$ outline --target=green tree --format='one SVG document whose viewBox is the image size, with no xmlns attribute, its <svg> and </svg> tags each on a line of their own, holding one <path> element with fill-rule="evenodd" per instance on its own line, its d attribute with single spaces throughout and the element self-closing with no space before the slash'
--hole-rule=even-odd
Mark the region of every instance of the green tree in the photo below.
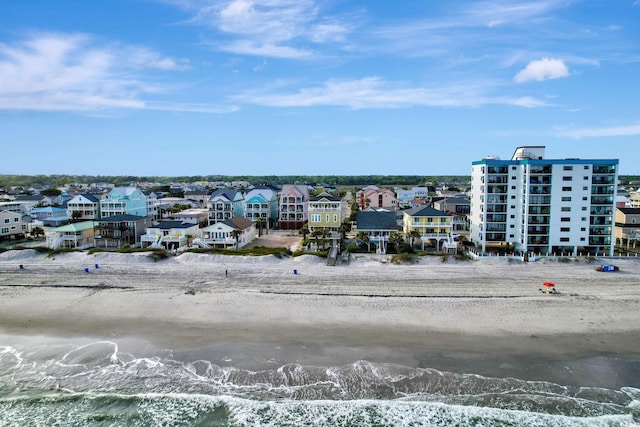
<svg viewBox="0 0 640 427">
<path fill-rule="evenodd" d="M 242 234 L 242 230 L 237 229 L 233 229 L 231 232 L 231 234 L 234 238 L 236 242 L 236 250 L 240 249 L 239 248 L 239 238 Z"/>
<path fill-rule="evenodd" d="M 71 219 L 72 217 L 72 222 L 76 222 L 79 221 L 82 216 L 82 212 L 75 210 L 72 212 Z"/>
<path fill-rule="evenodd" d="M 262 234 L 262 231 L 265 226 L 266 226 L 267 222 L 265 218 L 260 218 L 256 220 L 256 225 L 258 228 L 258 236 L 259 238 Z"/>
<path fill-rule="evenodd" d="M 416 239 L 420 239 L 421 236 L 418 230 L 414 229 L 412 229 L 407 235 L 410 241 L 410 246 L 412 246 L 413 248 L 415 238 Z"/>
<path fill-rule="evenodd" d="M 389 243 L 393 244 L 397 251 L 400 244 L 404 243 L 404 237 L 403 233 L 396 231 L 395 231 L 391 233 L 390 234 L 388 239 Z"/>
<path fill-rule="evenodd" d="M 365 243 L 367 244 L 368 252 L 372 251 L 371 250 L 370 243 L 370 238 L 368 233 L 364 231 L 359 231 L 356 236 L 357 240 L 362 241 L 360 242 Z"/>
<path fill-rule="evenodd" d="M 37 238 L 39 237 L 43 237 L 45 234 L 45 233 L 44 229 L 38 226 L 34 227 L 33 227 L 31 231 L 31 235 Z"/>
</svg>

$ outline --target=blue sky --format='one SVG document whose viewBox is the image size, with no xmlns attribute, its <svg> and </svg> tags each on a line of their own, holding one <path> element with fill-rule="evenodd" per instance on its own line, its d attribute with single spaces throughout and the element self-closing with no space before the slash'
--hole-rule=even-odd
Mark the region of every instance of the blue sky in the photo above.
<svg viewBox="0 0 640 427">
<path fill-rule="evenodd" d="M 492 154 L 507 159 L 519 145 L 545 145 L 547 158 L 620 158 L 620 174 L 640 174 L 637 160 L 640 148 L 640 0 L 545 0 L 481 1 L 247 0 L 7 0 L 0 2 L 0 174 L 157 175 L 470 175 L 471 162 Z"/>
</svg>

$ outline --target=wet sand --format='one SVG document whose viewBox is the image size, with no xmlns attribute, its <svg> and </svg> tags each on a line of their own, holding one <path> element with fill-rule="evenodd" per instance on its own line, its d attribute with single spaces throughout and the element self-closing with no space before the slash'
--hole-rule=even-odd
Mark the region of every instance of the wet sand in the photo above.
<svg viewBox="0 0 640 427">
<path fill-rule="evenodd" d="M 0 253 L 0 332 L 7 334 L 94 338 L 124 341 L 136 336 L 156 346 L 182 351 L 231 348 L 244 353 L 248 362 L 253 358 L 280 358 L 284 362 L 319 363 L 338 359 L 401 363 L 410 366 L 465 363 L 472 358 L 485 360 L 487 366 L 517 357 L 560 360 L 614 355 L 633 360 L 640 360 L 640 261 L 635 259 L 615 260 L 621 271 L 606 274 L 594 271 L 601 261 L 588 263 L 583 260 L 522 262 L 504 260 L 462 261 L 429 257 L 414 265 L 392 265 L 385 257 L 357 255 L 349 265 L 327 266 L 323 260 L 312 255 L 293 258 L 220 256 L 185 254 L 155 263 L 144 254 L 72 253 L 49 258 L 29 250 Z M 540 291 L 543 281 L 554 281 L 558 293 L 549 295 Z"/>
</svg>

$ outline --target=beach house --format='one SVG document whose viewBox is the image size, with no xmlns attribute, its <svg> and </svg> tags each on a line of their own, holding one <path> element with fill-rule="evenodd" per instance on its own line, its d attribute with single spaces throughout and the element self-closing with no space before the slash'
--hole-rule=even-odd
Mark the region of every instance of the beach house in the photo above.
<svg viewBox="0 0 640 427">
<path fill-rule="evenodd" d="M 26 233 L 27 231 L 27 224 L 23 221 L 22 214 L 9 211 L 5 210 L 0 210 L 0 240 L 4 240 L 10 238 L 15 238 Z"/>
<path fill-rule="evenodd" d="M 207 248 L 241 248 L 245 246 L 255 239 L 256 235 L 256 228 L 255 223 L 241 216 L 226 219 L 201 229 L 200 233 L 198 238 L 194 240 L 194 244 Z"/>
<path fill-rule="evenodd" d="M 211 225 L 238 216 L 243 216 L 243 204 L 244 198 L 241 192 L 232 189 L 218 189 L 211 194 L 207 203 L 207 207 L 209 214 L 208 223 Z"/>
<path fill-rule="evenodd" d="M 46 245 L 51 249 L 58 249 L 62 248 L 75 249 L 87 249 L 95 246 L 95 230 L 93 221 L 83 221 L 52 228 L 46 235 Z"/>
<path fill-rule="evenodd" d="M 94 195 L 90 194 L 80 194 L 75 196 L 67 202 L 66 213 L 69 218 L 75 220 L 94 220 L 100 218 L 100 199 Z"/>
<path fill-rule="evenodd" d="M 278 202 L 276 194 L 271 188 L 255 188 L 248 191 L 244 196 L 244 217 L 254 222 L 260 219 L 264 219 L 266 227 L 271 228 L 277 220 L 278 214 Z"/>
<path fill-rule="evenodd" d="M 100 217 L 103 218 L 120 215 L 131 215 L 144 217 L 148 215 L 148 203 L 147 198 L 144 193 L 135 187 L 115 187 L 106 195 L 100 201 Z"/>
<path fill-rule="evenodd" d="M 341 238 L 340 229 L 342 222 L 342 202 L 341 197 L 333 196 L 326 192 L 323 192 L 318 195 L 311 196 L 308 205 L 308 226 L 310 234 L 313 238 L 314 233 L 322 233 L 322 238 L 331 242 L 329 246 L 338 246 Z"/>
<path fill-rule="evenodd" d="M 419 207 L 408 209 L 403 211 L 403 224 L 402 228 L 405 235 L 409 237 L 415 234 L 417 238 L 421 241 L 421 248 L 423 251 L 427 243 L 437 249 L 442 249 L 443 243 L 452 244 L 453 240 L 452 230 L 453 216 L 429 206 L 419 206 Z"/>
<path fill-rule="evenodd" d="M 156 224 L 147 227 L 145 234 L 141 235 L 140 240 L 142 247 L 158 248 L 162 248 L 170 250 L 177 250 L 188 246 L 193 238 L 197 237 L 199 230 L 198 223 L 194 223 L 175 220 L 163 220 Z"/>
<path fill-rule="evenodd" d="M 118 248 L 126 244 L 135 247 L 140 246 L 141 236 L 146 233 L 146 229 L 152 225 L 151 218 L 142 216 L 123 214 L 119 214 L 99 219 L 95 221 L 95 231 L 96 247 L 109 248 Z"/>
<path fill-rule="evenodd" d="M 308 221 L 308 213 L 309 191 L 308 186 L 304 185 L 288 185 L 283 185 L 279 203 L 279 228 L 286 230 L 296 230 L 301 229 L 304 224 Z"/>
<path fill-rule="evenodd" d="M 360 233 L 365 233 L 367 237 L 366 241 L 360 243 L 366 243 L 370 251 L 372 246 L 379 253 L 386 253 L 389 237 L 391 233 L 403 230 L 398 223 L 395 212 L 391 211 L 383 210 L 378 211 L 374 210 L 367 210 L 365 211 L 358 211 L 356 215 L 356 235 L 360 237 Z"/>
</svg>

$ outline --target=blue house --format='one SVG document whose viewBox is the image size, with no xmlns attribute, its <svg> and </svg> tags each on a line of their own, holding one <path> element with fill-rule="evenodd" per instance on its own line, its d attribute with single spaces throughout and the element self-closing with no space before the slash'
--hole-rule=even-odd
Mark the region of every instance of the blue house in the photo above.
<svg viewBox="0 0 640 427">
<path fill-rule="evenodd" d="M 133 215 L 143 217 L 148 216 L 148 206 L 147 197 L 140 190 L 135 187 L 116 187 L 100 200 L 100 214 L 101 218 L 107 218 L 116 215 Z"/>
</svg>

